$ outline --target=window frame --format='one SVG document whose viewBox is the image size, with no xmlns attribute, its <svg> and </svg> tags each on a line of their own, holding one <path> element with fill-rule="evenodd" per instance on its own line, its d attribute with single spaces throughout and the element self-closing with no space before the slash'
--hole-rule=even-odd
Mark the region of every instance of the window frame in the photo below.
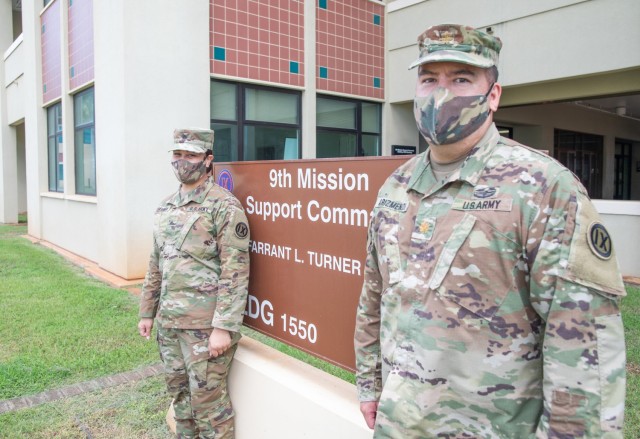
<svg viewBox="0 0 640 439">
<path fill-rule="evenodd" d="M 97 161 L 96 154 L 97 150 L 96 143 L 96 128 L 95 105 L 95 91 L 93 85 L 76 93 L 72 96 L 73 100 L 73 105 L 74 143 L 74 157 L 75 193 L 78 195 L 93 196 L 97 196 Z M 78 175 L 79 169 L 84 166 L 84 162 L 80 162 L 78 159 L 78 151 L 76 143 L 76 139 L 79 131 L 83 133 L 86 128 L 93 128 L 92 133 L 93 155 L 94 159 L 93 164 L 93 173 L 95 190 L 91 191 L 84 191 L 84 184 L 81 185 L 81 180 Z M 92 102 L 92 121 L 79 124 L 77 123 L 76 114 L 76 105 L 81 96 L 88 94 L 88 93 L 92 93 L 93 97 Z M 85 159 L 84 152 L 83 153 L 83 159 Z"/>
<path fill-rule="evenodd" d="M 316 97 L 316 158 L 318 155 L 318 133 L 331 133 L 356 134 L 356 156 L 338 156 L 341 157 L 365 157 L 363 145 L 362 141 L 364 136 L 376 136 L 379 140 L 376 155 L 367 157 L 377 157 L 382 155 L 382 107 L 381 103 L 377 102 L 330 95 L 318 94 Z M 322 126 L 317 123 L 318 120 L 317 115 L 318 104 L 317 103 L 319 99 L 356 103 L 355 125 L 355 129 Z M 363 131 L 363 104 L 372 104 L 377 105 L 379 124 L 378 128 L 379 132 Z"/>
<path fill-rule="evenodd" d="M 64 155 L 62 138 L 63 134 L 62 125 L 62 104 L 59 100 L 58 102 L 47 107 L 47 152 L 48 174 L 48 192 L 64 193 Z M 52 128 L 49 126 L 50 120 L 50 112 L 54 110 L 54 124 L 56 124 L 53 134 L 50 134 Z M 52 140 L 55 145 L 55 150 L 54 154 L 55 162 L 52 169 L 51 156 L 51 144 Z M 62 162 L 58 162 L 57 159 L 61 152 L 63 155 Z M 62 178 L 58 174 L 59 170 L 62 174 Z M 55 123 L 60 118 L 60 124 Z M 55 187 L 52 187 L 52 182 L 55 182 Z M 52 170 L 54 174 L 52 179 Z"/>
<path fill-rule="evenodd" d="M 245 127 L 266 127 L 296 129 L 298 133 L 298 145 L 296 159 L 300 159 L 302 148 L 302 104 L 301 100 L 302 94 L 300 91 L 296 90 L 265 86 L 261 85 L 236 82 L 211 77 L 210 86 L 211 88 L 215 82 L 234 85 L 236 88 L 235 98 L 236 120 L 229 120 L 210 117 L 210 128 L 213 129 L 213 124 L 235 125 L 237 140 L 236 150 L 238 159 L 237 161 L 246 161 L 245 146 Z M 290 94 L 296 96 L 296 102 L 297 124 L 291 124 L 247 119 L 245 106 L 246 96 L 246 91 L 250 89 L 253 90 L 260 90 L 272 92 Z M 216 156 L 215 151 L 215 141 L 214 144 L 214 161 Z"/>
</svg>

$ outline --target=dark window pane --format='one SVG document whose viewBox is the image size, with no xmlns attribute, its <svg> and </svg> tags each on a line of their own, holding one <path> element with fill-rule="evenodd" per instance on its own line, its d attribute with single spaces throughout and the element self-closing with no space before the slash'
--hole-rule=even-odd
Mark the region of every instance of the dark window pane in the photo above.
<svg viewBox="0 0 640 439">
<path fill-rule="evenodd" d="M 97 191 L 96 182 L 96 152 L 95 135 L 94 112 L 94 89 L 91 88 L 74 96 L 74 112 L 75 118 L 74 123 L 75 127 L 74 134 L 75 168 L 75 175 L 76 193 L 84 195 L 96 195 Z"/>
<path fill-rule="evenodd" d="M 214 158 L 215 162 L 223 162 L 238 161 L 238 141 L 237 137 L 238 131 L 237 125 L 231 124 L 212 123 L 211 128 L 214 132 L 214 144 L 213 148 Z"/>
<path fill-rule="evenodd" d="M 380 153 L 380 136 L 374 135 L 362 135 L 362 154 L 360 155 L 367 156 L 378 156 Z"/>
<path fill-rule="evenodd" d="M 322 130 L 317 132 L 317 143 L 316 158 L 342 157 L 352 157 L 356 156 L 357 137 L 355 133 L 348 133 Z"/>
<path fill-rule="evenodd" d="M 287 128 L 263 126 L 245 126 L 244 131 L 244 160 L 269 160 L 294 159 L 298 158 L 299 130 L 296 128 Z"/>
<path fill-rule="evenodd" d="M 50 106 L 47 110 L 47 125 L 48 173 L 48 191 L 59 192 L 64 192 L 64 177 L 62 145 L 62 124 L 61 103 Z"/>
<path fill-rule="evenodd" d="M 210 89 L 210 107 L 211 119 L 215 119 L 233 121 L 237 121 L 237 87 L 235 84 L 223 83 L 225 82 L 212 81 Z"/>
<path fill-rule="evenodd" d="M 246 88 L 245 93 L 245 119 L 248 121 L 258 121 L 289 124 L 298 124 L 298 94 L 285 93 L 259 89 Z"/>
<path fill-rule="evenodd" d="M 380 133 L 381 127 L 381 105 L 376 103 L 372 103 L 362 102 L 362 131 L 372 133 Z"/>
<path fill-rule="evenodd" d="M 335 128 L 356 129 L 356 116 L 357 106 L 356 102 L 332 99 L 318 98 L 316 106 L 317 110 L 316 120 L 317 126 L 322 127 Z"/>
</svg>

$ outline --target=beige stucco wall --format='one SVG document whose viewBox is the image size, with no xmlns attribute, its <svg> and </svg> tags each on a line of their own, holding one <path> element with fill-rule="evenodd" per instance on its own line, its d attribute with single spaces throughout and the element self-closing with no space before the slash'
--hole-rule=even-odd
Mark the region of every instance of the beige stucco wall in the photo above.
<svg viewBox="0 0 640 439">
<path fill-rule="evenodd" d="M 359 411 L 359 405 L 355 386 L 323 372 L 298 360 L 281 353 L 245 336 L 241 341 L 232 366 L 229 381 L 230 393 L 236 413 L 236 439 L 272 439 L 291 438 L 322 439 L 370 439 L 373 433 L 367 427 Z"/>
<path fill-rule="evenodd" d="M 415 79 L 415 71 L 408 71 L 407 67 L 417 56 L 418 51 L 416 37 L 430 25 L 451 22 L 466 24 L 478 28 L 491 27 L 494 34 L 502 39 L 504 44 L 500 58 L 501 83 L 505 86 L 543 82 L 556 79 L 636 68 L 640 65 L 640 50 L 637 50 L 640 39 L 640 29 L 637 25 L 637 18 L 640 14 L 640 3 L 635 0 L 544 0 L 532 2 L 527 0 L 515 0 L 508 2 L 508 8 L 504 3 L 491 0 L 433 0 L 417 2 L 397 0 L 388 5 L 387 27 L 388 35 L 387 41 L 389 53 L 387 78 L 390 102 L 401 102 L 413 99 L 413 89 L 411 85 Z"/>
<path fill-rule="evenodd" d="M 499 109 L 495 116 L 497 124 L 514 127 L 514 138 L 519 141 L 535 148 L 547 150 L 553 155 L 554 135 L 554 130 L 558 129 L 598 135 L 603 136 L 604 146 L 603 198 L 612 199 L 614 191 L 613 183 L 615 144 L 616 138 L 633 141 L 636 149 L 640 149 L 640 121 L 586 108 L 572 103 L 561 103 L 557 104 L 537 105 L 503 108 Z M 520 137 L 522 131 L 524 137 Z M 634 168 L 632 175 L 636 173 Z"/>
<path fill-rule="evenodd" d="M 141 278 L 146 270 L 151 242 L 153 212 L 160 200 L 177 187 L 169 163 L 168 147 L 172 142 L 172 132 L 175 127 L 192 126 L 209 127 L 208 34 L 208 1 L 191 2 L 190 7 L 168 0 L 94 2 L 95 93 L 97 168 L 97 198 L 95 226 L 98 231 L 89 258 L 95 260 L 103 268 L 126 278 Z"/>
</svg>

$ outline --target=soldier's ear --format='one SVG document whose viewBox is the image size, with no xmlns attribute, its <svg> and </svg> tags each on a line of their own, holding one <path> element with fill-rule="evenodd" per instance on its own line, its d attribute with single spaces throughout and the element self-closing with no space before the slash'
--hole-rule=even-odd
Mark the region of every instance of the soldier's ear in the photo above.
<svg viewBox="0 0 640 439">
<path fill-rule="evenodd" d="M 502 89 L 500 83 L 495 83 L 492 88 L 488 96 L 489 107 L 494 114 L 498 110 Z"/>
</svg>

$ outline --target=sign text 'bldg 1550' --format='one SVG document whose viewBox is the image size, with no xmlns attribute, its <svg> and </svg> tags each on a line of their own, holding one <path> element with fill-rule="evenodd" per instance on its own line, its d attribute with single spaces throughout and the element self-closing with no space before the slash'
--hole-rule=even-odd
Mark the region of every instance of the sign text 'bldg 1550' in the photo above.
<svg viewBox="0 0 640 439">
<path fill-rule="evenodd" d="M 367 227 L 378 190 L 384 181 L 408 157 L 378 157 L 372 158 L 214 163 L 214 173 L 217 183 L 233 192 L 244 206 L 251 229 L 251 270 L 248 301 L 244 321 L 245 325 L 350 370 L 354 369 L 353 335 L 355 324 L 355 313 L 362 284 L 366 251 Z"/>
</svg>

